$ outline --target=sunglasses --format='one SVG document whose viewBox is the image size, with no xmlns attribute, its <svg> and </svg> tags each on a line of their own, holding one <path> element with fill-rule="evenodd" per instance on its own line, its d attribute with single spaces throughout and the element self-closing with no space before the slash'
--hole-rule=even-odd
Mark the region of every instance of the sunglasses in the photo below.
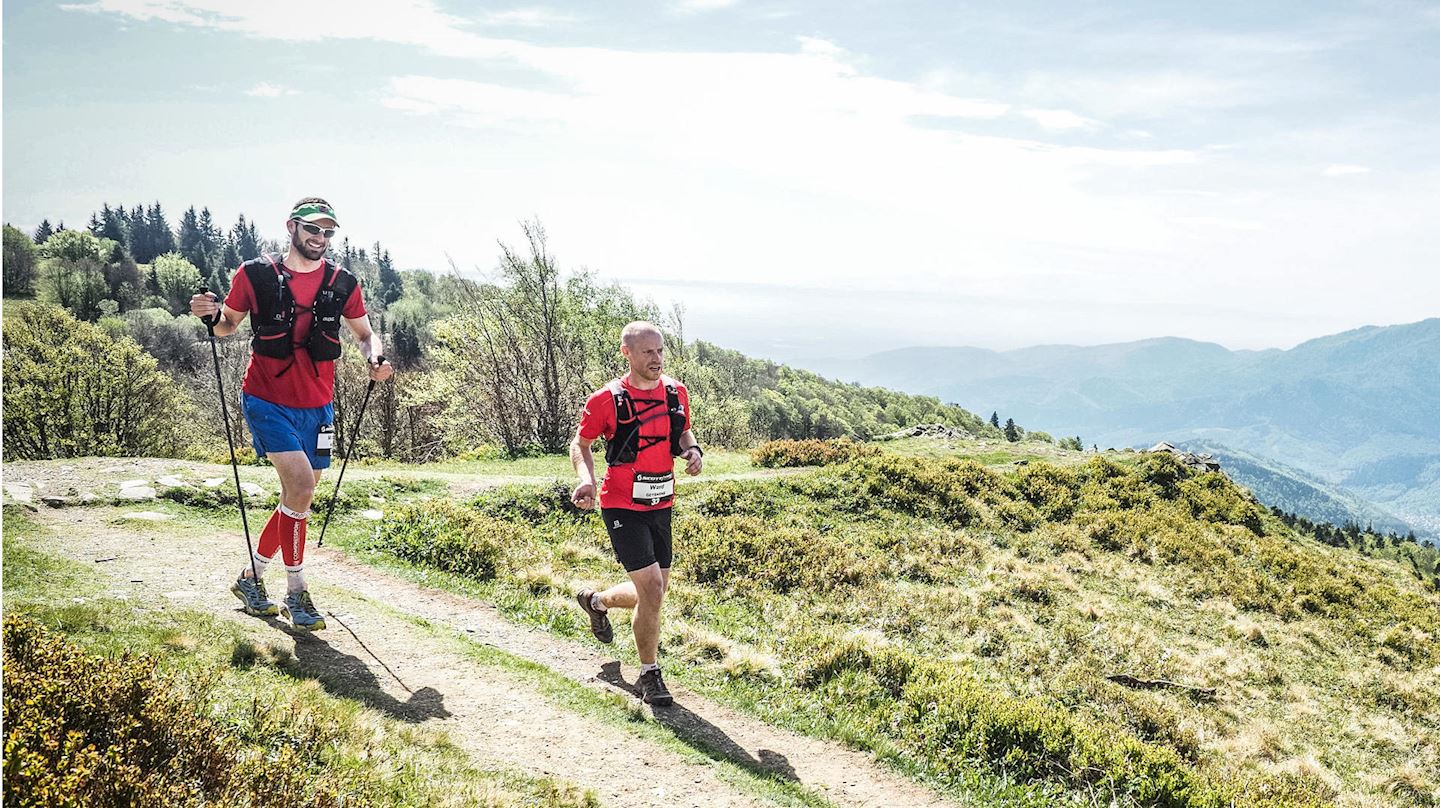
<svg viewBox="0 0 1440 808">
<path fill-rule="evenodd" d="M 323 235 L 324 238 L 328 239 L 332 238 L 336 231 L 336 228 L 323 228 L 315 224 L 294 220 L 306 232 L 312 235 Z"/>
</svg>

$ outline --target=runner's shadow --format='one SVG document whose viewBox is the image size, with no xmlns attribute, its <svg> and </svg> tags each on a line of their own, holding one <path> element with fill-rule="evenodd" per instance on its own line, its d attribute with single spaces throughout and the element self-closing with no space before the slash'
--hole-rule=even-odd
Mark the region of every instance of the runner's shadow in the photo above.
<svg viewBox="0 0 1440 808">
<path fill-rule="evenodd" d="M 799 778 L 785 755 L 768 749 L 759 749 L 755 757 L 730 738 L 723 730 L 686 708 L 678 700 L 670 706 L 651 709 L 654 720 L 674 733 L 677 738 L 713 759 L 729 761 L 759 775 L 781 780 L 798 782 Z M 599 679 L 639 697 L 638 685 L 625 681 L 618 660 L 603 663 Z"/>
<path fill-rule="evenodd" d="M 413 691 L 376 656 L 376 660 L 409 696 L 403 702 L 384 689 L 374 671 L 359 657 L 342 652 L 312 632 L 296 629 L 282 619 L 271 617 L 265 620 L 270 625 L 283 631 L 295 640 L 293 658 L 276 664 L 278 669 L 293 678 L 316 680 L 330 695 L 358 700 L 367 706 L 409 723 L 418 723 L 435 718 L 446 718 L 452 714 L 443 706 L 444 695 L 430 686 Z M 350 629 L 331 615 L 328 621 L 345 630 Z"/>
</svg>

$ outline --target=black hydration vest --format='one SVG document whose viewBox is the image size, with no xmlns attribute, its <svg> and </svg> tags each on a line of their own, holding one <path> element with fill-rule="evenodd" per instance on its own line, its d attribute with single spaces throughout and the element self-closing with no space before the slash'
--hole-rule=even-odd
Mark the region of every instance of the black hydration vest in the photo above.
<svg viewBox="0 0 1440 808">
<path fill-rule="evenodd" d="M 251 314 L 253 351 L 259 355 L 279 359 L 289 359 L 296 348 L 305 349 L 313 363 L 336 360 L 341 356 L 340 327 L 344 307 L 357 284 L 356 277 L 344 268 L 325 260 L 320 271 L 325 273 L 311 308 L 312 322 L 307 340 L 302 344 L 296 344 L 293 334 L 298 306 L 287 282 L 291 273 L 270 254 L 241 265 L 254 292 L 256 308 Z"/>
<path fill-rule="evenodd" d="M 665 389 L 665 412 L 651 412 L 659 409 L 659 401 L 647 401 L 647 409 L 642 413 L 636 413 L 635 402 L 626 390 L 620 379 L 613 379 L 605 386 L 612 394 L 616 411 L 616 427 L 613 436 L 606 441 L 605 459 L 607 466 L 631 464 L 636 461 L 639 452 L 667 439 L 640 435 L 640 425 L 661 417 L 669 416 L 669 439 L 671 455 L 678 456 L 682 453 L 680 439 L 686 427 L 686 413 L 680 401 L 677 383 L 671 378 L 662 376 L 661 380 Z"/>
</svg>

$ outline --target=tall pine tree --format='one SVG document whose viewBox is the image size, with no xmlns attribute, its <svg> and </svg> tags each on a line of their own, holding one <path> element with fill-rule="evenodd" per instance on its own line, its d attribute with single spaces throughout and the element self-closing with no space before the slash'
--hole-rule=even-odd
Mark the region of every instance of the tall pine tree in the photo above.
<svg viewBox="0 0 1440 808">
<path fill-rule="evenodd" d="M 180 255 L 196 267 L 203 279 L 210 275 L 209 254 L 206 249 L 198 215 L 192 204 L 183 214 L 178 226 L 177 249 Z"/>
<path fill-rule="evenodd" d="M 55 231 L 48 219 L 44 219 L 37 228 L 33 236 L 33 241 L 38 245 L 42 244 L 46 241 L 53 235 Z"/>
<path fill-rule="evenodd" d="M 387 306 L 400 298 L 403 294 L 403 280 L 395 268 L 387 250 L 382 250 L 378 241 L 375 245 L 375 254 L 378 271 L 378 295 L 383 302 Z"/>
<path fill-rule="evenodd" d="M 112 208 L 106 203 L 102 208 L 100 219 L 101 231 L 97 234 L 102 238 L 109 239 L 124 246 L 126 233 L 123 215 L 123 206 Z"/>
</svg>

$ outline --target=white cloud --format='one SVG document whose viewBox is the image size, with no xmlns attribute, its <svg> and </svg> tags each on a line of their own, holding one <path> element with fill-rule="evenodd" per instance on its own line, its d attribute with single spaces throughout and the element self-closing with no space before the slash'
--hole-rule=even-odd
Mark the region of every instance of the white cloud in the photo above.
<svg viewBox="0 0 1440 808">
<path fill-rule="evenodd" d="M 279 85 L 266 82 L 261 82 L 246 90 L 245 94 L 253 97 L 272 98 L 289 95 L 294 95 L 299 94 L 297 90 Z"/>
<path fill-rule="evenodd" d="M 1039 109 L 1027 109 L 1020 113 L 1045 129 L 1058 131 L 1075 130 L 1098 131 L 1102 125 L 1097 121 L 1067 110 Z"/>
<path fill-rule="evenodd" d="M 1331 164 L 1322 171 L 1323 176 L 1332 177 L 1354 175 L 1366 174 L 1370 172 L 1369 168 L 1364 166 L 1348 164 Z"/>
<path fill-rule="evenodd" d="M 687 13 L 697 13 L 717 10 L 735 6 L 739 0 L 678 0 L 674 5 L 676 10 Z"/>
<path fill-rule="evenodd" d="M 576 23 L 579 17 L 545 8 L 534 8 L 520 8 L 503 11 L 489 12 L 484 15 L 483 20 L 486 24 L 500 26 L 545 27 Z"/>
</svg>

